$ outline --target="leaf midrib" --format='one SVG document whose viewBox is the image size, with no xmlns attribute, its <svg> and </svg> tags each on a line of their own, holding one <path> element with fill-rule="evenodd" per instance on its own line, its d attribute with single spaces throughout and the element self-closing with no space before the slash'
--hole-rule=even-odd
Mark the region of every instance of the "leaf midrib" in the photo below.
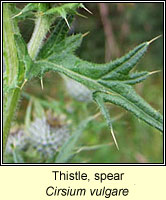
<svg viewBox="0 0 166 200">
<path fill-rule="evenodd" d="M 45 62 L 51 64 L 49 65 L 53 65 L 60 69 L 63 69 L 58 71 L 67 75 L 72 74 L 73 74 L 73 76 L 80 77 L 80 79 L 84 80 L 88 80 L 86 81 L 91 82 L 99 87 L 100 87 L 99 91 L 104 92 L 106 92 L 104 93 L 108 92 L 108 90 L 110 90 L 109 92 L 113 92 L 108 88 L 107 89 L 107 90 L 105 90 L 106 87 L 102 85 L 95 80 L 87 77 L 88 76 L 84 76 L 73 71 L 66 68 L 61 65 L 58 65 L 54 63 L 50 62 L 46 60 L 41 60 L 37 62 Z M 84 85 L 90 89 L 97 89 L 94 87 L 95 88 L 89 88 L 88 83 L 87 85 Z M 65 73 L 65 71 L 69 72 L 69 74 Z M 70 77 L 71 79 L 72 77 L 72 76 Z"/>
</svg>

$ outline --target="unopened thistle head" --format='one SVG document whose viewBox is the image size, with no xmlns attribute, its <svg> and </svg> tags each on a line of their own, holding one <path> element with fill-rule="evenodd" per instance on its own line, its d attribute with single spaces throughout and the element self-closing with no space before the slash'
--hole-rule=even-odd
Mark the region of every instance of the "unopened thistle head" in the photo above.
<svg viewBox="0 0 166 200">
<path fill-rule="evenodd" d="M 66 89 L 70 96 L 77 100 L 77 101 L 88 102 L 92 101 L 92 92 L 86 87 L 80 83 L 74 80 L 62 75 L 63 78 L 65 82 Z"/>
<path fill-rule="evenodd" d="M 67 139 L 68 139 L 69 135 L 69 130 L 66 125 L 56 128 L 52 128 L 47 122 L 46 118 L 44 116 L 42 119 L 38 118 L 33 122 L 29 128 L 29 138 L 30 142 L 33 147 L 34 148 L 43 155 L 45 156 L 49 156 L 49 157 L 55 154 Z"/>
</svg>

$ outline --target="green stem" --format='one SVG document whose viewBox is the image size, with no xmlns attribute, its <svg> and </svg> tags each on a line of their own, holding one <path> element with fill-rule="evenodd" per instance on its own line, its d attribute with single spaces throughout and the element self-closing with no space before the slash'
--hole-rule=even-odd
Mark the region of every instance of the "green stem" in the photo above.
<svg viewBox="0 0 166 200">
<path fill-rule="evenodd" d="M 31 38 L 28 44 L 28 50 L 29 54 L 33 60 L 34 58 L 35 60 L 36 55 L 37 56 L 39 49 L 40 49 L 44 39 L 45 38 L 47 33 L 49 29 L 51 24 L 51 20 L 47 17 L 49 16 L 44 16 L 41 11 L 41 13 L 37 14 L 39 15 L 36 20 L 35 23 L 35 27 Z M 43 11 L 46 9 L 47 9 L 47 5 L 45 4 L 43 4 L 42 12 Z"/>
<path fill-rule="evenodd" d="M 28 47 L 29 55 L 30 55 L 33 60 L 36 56 L 40 48 L 43 41 L 43 39 L 44 39 L 49 27 L 46 19 L 42 17 L 39 17 L 36 21 L 34 31 L 30 41 L 29 40 Z"/>
<path fill-rule="evenodd" d="M 11 11 L 10 9 L 12 5 L 13 4 L 5 3 L 3 5 L 3 55 L 5 59 L 6 68 L 6 72 L 7 79 L 6 83 L 8 87 L 15 84 L 18 80 L 16 79 L 20 78 L 17 76 L 19 67 L 19 61 L 17 55 L 17 51 L 14 38 L 15 28 L 16 28 L 14 22 L 11 17 Z M 21 91 L 20 88 L 15 88 L 10 92 L 6 94 L 5 93 L 4 100 L 3 121 L 3 152 L 5 152 L 7 140 L 11 126 L 12 120 L 16 111 L 18 101 L 19 101 Z M 28 45 L 28 50 L 30 55 L 32 59 L 36 59 L 35 58 L 41 46 L 46 34 L 49 29 L 51 22 L 47 16 L 43 16 L 39 14 L 39 15 L 36 20 L 36 25 L 31 39 Z M 42 4 L 41 7 L 41 12 L 43 12 L 45 8 L 46 10 L 47 8 L 47 4 Z M 24 80 L 20 80 L 20 82 L 22 81 Z"/>
<path fill-rule="evenodd" d="M 20 95 L 20 90 L 18 87 L 17 89 L 13 89 L 15 90 L 10 94 L 7 97 L 6 107 L 4 115 L 5 115 L 3 123 L 3 152 L 5 152 L 7 140 L 9 133 L 11 125 L 12 120 L 16 109 L 17 105 Z"/>
<path fill-rule="evenodd" d="M 17 72 L 18 70 L 18 66 L 17 51 L 14 40 L 14 34 L 13 27 L 14 29 L 13 23 L 11 19 L 10 6 L 8 3 L 4 3 L 3 6 L 3 55 L 5 59 L 6 73 L 7 77 L 7 81 L 8 85 L 12 84 L 16 77 Z"/>
<path fill-rule="evenodd" d="M 7 78 L 6 83 L 9 87 L 14 84 L 15 80 L 16 81 L 19 64 L 18 65 L 19 62 L 17 56 L 17 50 L 15 44 L 13 27 L 14 29 L 13 23 L 11 17 L 10 4 L 8 3 L 4 3 L 3 6 L 3 55 L 5 59 L 5 63 L 6 71 Z M 8 93 L 4 96 L 4 101 L 3 120 L 3 152 L 5 152 L 6 145 L 11 125 L 12 120 L 16 109 L 18 100 L 20 95 L 20 89 L 16 88 L 17 89 L 13 89 L 13 91 Z"/>
</svg>

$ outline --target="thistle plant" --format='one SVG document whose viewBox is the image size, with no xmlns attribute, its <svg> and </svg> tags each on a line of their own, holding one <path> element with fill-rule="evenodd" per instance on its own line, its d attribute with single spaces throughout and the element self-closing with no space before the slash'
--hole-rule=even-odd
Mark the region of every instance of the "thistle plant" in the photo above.
<svg viewBox="0 0 166 200">
<path fill-rule="evenodd" d="M 12 120 L 15 113 L 20 96 L 20 94 L 25 84 L 33 78 L 38 76 L 41 80 L 41 84 L 43 88 L 43 77 L 46 72 L 51 71 L 57 72 L 62 75 L 75 81 L 87 88 L 88 94 L 90 99 L 97 103 L 103 115 L 106 120 L 117 148 L 119 148 L 115 136 L 109 112 L 104 103 L 111 103 L 121 107 L 135 115 L 139 119 L 162 132 L 163 130 L 163 118 L 161 114 L 150 106 L 147 102 L 135 92 L 133 85 L 141 82 L 151 75 L 154 72 L 141 71 L 143 72 L 130 72 L 144 55 L 152 42 L 158 38 L 157 37 L 149 41 L 144 42 L 139 45 L 122 57 L 105 64 L 98 64 L 89 62 L 81 59 L 77 56 L 75 54 L 76 49 L 80 46 L 85 34 L 80 33 L 78 34 L 68 35 L 74 15 L 82 15 L 77 12 L 77 8 L 82 8 L 90 12 L 82 3 L 66 3 L 60 6 L 50 7 L 50 3 L 29 3 L 21 10 L 17 9 L 14 3 L 3 3 L 3 43 L 4 47 L 3 50 L 6 67 L 6 70 L 4 74 L 4 86 L 3 139 L 3 148 L 5 148 Z M 22 36 L 18 27 L 18 22 L 29 17 L 33 17 L 35 20 L 35 27 L 31 38 L 28 44 L 26 44 Z M 55 20 L 59 20 L 50 36 L 46 40 L 46 36 Z"/>
</svg>

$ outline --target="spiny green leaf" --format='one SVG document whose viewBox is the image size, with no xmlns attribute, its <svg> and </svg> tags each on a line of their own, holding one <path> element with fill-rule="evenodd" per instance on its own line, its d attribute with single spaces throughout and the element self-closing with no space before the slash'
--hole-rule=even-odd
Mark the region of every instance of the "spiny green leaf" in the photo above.
<svg viewBox="0 0 166 200">
<path fill-rule="evenodd" d="M 79 6 L 80 8 L 80 3 L 68 3 L 61 6 L 55 7 L 54 7 L 50 9 L 43 13 L 46 15 L 50 15 L 55 14 L 53 15 L 61 16 L 65 21 L 68 27 L 70 28 L 69 21 L 68 23 L 67 16 L 69 14 L 77 14 L 76 10 Z"/>
<path fill-rule="evenodd" d="M 65 3 L 64 5 L 52 8 L 46 11 L 45 14 L 49 15 L 50 14 L 59 14 L 63 17 L 67 16 L 65 15 L 68 14 L 77 14 L 79 15 L 76 10 L 79 8 L 82 8 L 91 14 L 93 13 L 87 9 L 82 3 Z"/>
<path fill-rule="evenodd" d="M 58 14 L 64 18 L 67 14 L 74 14 L 76 13 L 76 9 L 80 7 L 81 5 L 81 3 L 67 3 L 61 6 L 55 7 L 54 7 L 46 11 L 44 14 L 48 15 L 53 14 Z"/>
<path fill-rule="evenodd" d="M 109 67 L 109 71 L 101 77 L 103 78 L 101 79 L 107 80 L 111 80 L 113 75 L 111 74 L 115 73 L 119 73 L 122 74 L 127 75 L 132 68 L 136 65 L 145 53 L 146 52 L 149 45 L 149 43 L 148 42 L 144 42 L 135 48 L 127 54 L 121 58 L 114 61 L 113 61 Z"/>
<path fill-rule="evenodd" d="M 137 117 L 150 125 L 156 128 L 160 131 L 162 132 L 163 130 L 163 119 L 161 114 L 155 110 L 147 103 L 134 91 L 132 87 L 126 84 L 116 83 L 112 83 L 111 88 L 114 92 L 114 93 L 110 94 L 112 93 L 106 94 L 104 93 L 99 95 L 102 96 L 104 103 L 105 102 L 109 102 L 122 107 L 127 110 L 131 112 Z M 95 96 L 98 96 L 97 91 L 95 94 L 94 92 L 94 97 L 96 98 Z"/>
<path fill-rule="evenodd" d="M 146 51 L 148 46 L 148 42 L 145 42 L 138 46 L 132 50 L 127 54 L 124 56 L 114 61 L 104 64 L 97 64 L 86 61 L 83 60 L 75 56 L 75 55 L 62 52 L 57 53 L 49 57 L 48 60 L 55 63 L 63 66 L 75 72 L 93 79 L 98 80 L 102 79 L 107 80 L 111 80 L 116 76 L 120 77 L 122 75 L 128 75 L 129 71 L 135 66 L 142 57 Z M 68 48 L 71 48 L 74 44 L 70 43 L 71 47 Z M 78 38 L 79 40 L 82 38 Z"/>
<path fill-rule="evenodd" d="M 141 82 L 147 78 L 150 74 L 149 72 L 144 71 L 142 72 L 138 72 L 130 74 L 128 79 L 124 80 L 126 79 L 122 80 L 122 81 L 127 84 L 132 84 L 130 85 L 135 84 Z"/>
<path fill-rule="evenodd" d="M 66 46 L 64 50 L 60 49 L 59 53 L 57 47 L 56 53 L 51 55 L 47 59 L 36 62 L 36 63 L 41 74 L 51 70 L 56 71 L 62 73 L 75 80 L 81 83 L 87 87 L 92 90 L 94 99 L 98 103 L 101 110 L 107 121 L 107 122 L 111 129 L 110 120 L 108 116 L 108 112 L 104 106 L 104 102 L 110 102 L 120 106 L 133 113 L 140 119 L 161 131 L 163 130 L 162 124 L 163 120 L 161 114 L 155 110 L 140 97 L 136 94 L 131 85 L 142 81 L 151 74 L 147 72 L 137 72 L 129 74 L 130 70 L 134 68 L 134 67 L 144 55 L 150 43 L 151 42 L 145 42 L 139 45 L 124 56 L 112 62 L 104 64 L 96 64 L 84 61 L 72 54 L 72 49 L 76 48 L 81 40 L 81 37 L 76 38 L 74 35 L 74 40 L 70 39 L 73 37 L 66 38 L 63 42 L 67 44 L 67 41 L 70 41 L 70 48 Z"/>
<path fill-rule="evenodd" d="M 20 11 L 19 9 L 15 8 L 15 11 L 19 12 L 12 17 L 13 18 L 20 17 L 20 15 L 22 19 L 23 18 L 27 16 L 27 14 L 28 16 L 30 12 L 33 11 L 45 12 L 48 8 L 48 3 L 29 3 Z"/>
<path fill-rule="evenodd" d="M 43 59 L 48 57 L 49 56 L 53 53 L 54 53 L 54 50 L 59 43 L 63 41 L 66 37 L 69 30 L 68 26 L 67 26 L 65 21 L 64 19 L 60 19 L 58 23 L 50 36 L 47 40 L 43 45 L 37 57 L 37 60 L 41 58 Z M 73 20 L 73 16 L 71 15 L 69 16 L 68 14 L 67 19 L 69 23 L 70 24 L 71 24 Z"/>
<path fill-rule="evenodd" d="M 28 3 L 22 10 L 12 17 L 13 18 L 21 16 L 19 15 L 23 16 L 29 12 L 34 10 L 38 10 L 39 6 L 39 3 Z"/>
<path fill-rule="evenodd" d="M 34 77 L 40 76 L 40 74 L 44 71 L 42 70 L 43 66 L 41 66 L 39 62 L 34 62 L 31 64 L 31 68 L 30 66 L 29 70 L 26 71 L 25 76 L 25 80 L 27 80 L 25 81 L 30 80 Z"/>
<path fill-rule="evenodd" d="M 98 92 L 97 91 L 97 95 L 93 95 L 94 100 L 96 101 L 100 108 L 102 113 L 104 116 L 111 131 L 112 136 L 116 146 L 119 151 L 119 149 L 118 144 L 116 140 L 115 135 L 113 131 L 113 129 L 110 116 L 108 111 L 105 107 L 104 105 L 104 101 L 102 100 L 104 100 L 102 95 L 103 95 L 102 93 Z"/>
<path fill-rule="evenodd" d="M 143 72 L 136 75 L 136 73 L 131 75 L 130 76 L 126 74 L 126 70 L 128 73 L 135 65 L 138 62 L 145 52 L 145 48 L 146 50 L 149 42 L 147 42 L 142 45 L 140 45 L 133 50 L 128 53 L 128 54 L 117 60 L 106 64 L 96 64 L 85 61 L 82 60 L 74 55 L 64 51 L 61 53 L 50 56 L 47 60 L 41 60 L 37 62 L 36 63 L 35 71 L 35 75 L 38 75 L 37 70 L 43 73 L 46 71 L 52 70 L 56 71 L 61 72 L 78 81 L 87 86 L 88 88 L 98 90 L 111 92 L 111 91 L 108 86 L 106 89 L 104 84 L 108 83 L 108 85 L 110 81 L 105 78 L 109 73 L 109 76 L 114 76 L 112 75 L 113 73 L 116 78 L 113 77 L 111 81 L 130 81 L 132 80 L 134 85 L 134 79 L 136 79 L 135 83 L 136 82 L 140 82 L 139 78 L 143 79 L 148 75 L 147 72 Z M 69 44 L 72 45 L 68 48 L 70 49 L 75 46 L 75 42 Z M 80 38 L 78 38 L 79 42 Z"/>
<path fill-rule="evenodd" d="M 54 56 L 56 56 L 55 60 L 56 59 L 59 57 L 60 60 L 61 58 L 61 56 L 64 55 L 69 54 L 70 56 L 72 52 L 73 54 L 75 50 L 81 45 L 82 39 L 82 34 L 78 34 L 70 36 L 58 43 L 55 47 L 53 52 L 55 52 L 47 58 L 49 59 L 48 60 L 54 59 Z M 59 54 L 59 52 L 64 52 L 61 54 Z"/>
<path fill-rule="evenodd" d="M 66 59 L 63 54 L 68 54 L 70 56 L 72 52 L 76 50 L 80 45 L 82 41 L 82 34 L 76 34 L 78 35 L 73 35 L 69 37 L 68 37 L 64 40 L 63 40 L 58 44 L 55 47 L 52 51 L 51 53 L 54 52 L 54 54 L 49 57 L 48 56 L 49 60 L 55 60 L 60 62 L 64 59 L 62 58 Z M 51 62 L 50 63 L 46 63 L 47 60 L 39 60 L 40 61 L 32 62 L 30 68 L 26 72 L 25 78 L 28 80 L 32 78 L 37 76 L 41 76 L 42 77 L 44 73 L 50 70 L 53 66 Z M 62 52 L 64 53 L 62 54 L 59 54 L 59 51 Z M 53 70 L 56 71 L 56 70 L 55 66 Z"/>
</svg>

